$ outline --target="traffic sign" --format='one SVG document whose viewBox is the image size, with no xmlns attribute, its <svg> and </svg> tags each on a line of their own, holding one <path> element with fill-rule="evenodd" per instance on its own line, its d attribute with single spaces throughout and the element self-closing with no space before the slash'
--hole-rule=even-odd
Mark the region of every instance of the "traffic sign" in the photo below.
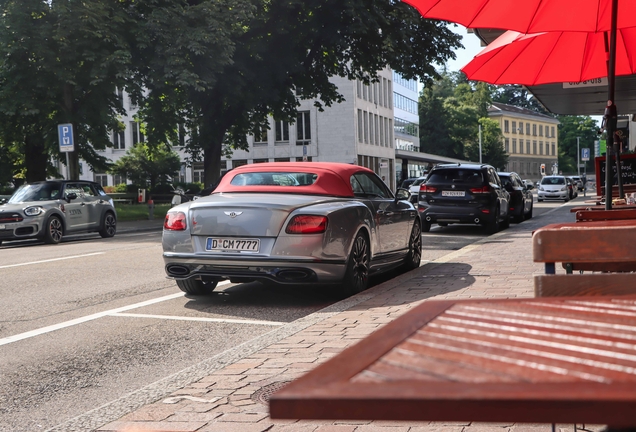
<svg viewBox="0 0 636 432">
<path fill-rule="evenodd" d="M 588 148 L 582 148 L 581 151 L 581 160 L 584 161 L 589 161 L 590 157 L 590 149 Z"/>
<path fill-rule="evenodd" d="M 59 147 L 61 152 L 73 152 L 74 150 L 73 128 L 72 124 L 59 124 L 58 127 Z"/>
</svg>

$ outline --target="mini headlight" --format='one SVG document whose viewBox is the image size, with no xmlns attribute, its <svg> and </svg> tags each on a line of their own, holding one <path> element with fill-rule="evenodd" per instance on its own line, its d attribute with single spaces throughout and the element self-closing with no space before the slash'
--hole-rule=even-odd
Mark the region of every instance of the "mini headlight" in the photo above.
<svg viewBox="0 0 636 432">
<path fill-rule="evenodd" d="M 35 216 L 40 214 L 43 213 L 43 209 L 40 207 L 28 207 L 24 209 L 24 211 L 25 215 L 30 216 Z"/>
</svg>

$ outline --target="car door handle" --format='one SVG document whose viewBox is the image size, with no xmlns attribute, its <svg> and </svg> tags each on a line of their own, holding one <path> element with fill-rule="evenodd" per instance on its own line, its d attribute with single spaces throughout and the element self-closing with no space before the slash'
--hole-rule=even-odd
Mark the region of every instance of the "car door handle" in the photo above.
<svg viewBox="0 0 636 432">
<path fill-rule="evenodd" d="M 389 211 L 378 210 L 377 213 L 383 215 L 389 216 L 393 214 L 395 212 Z"/>
</svg>

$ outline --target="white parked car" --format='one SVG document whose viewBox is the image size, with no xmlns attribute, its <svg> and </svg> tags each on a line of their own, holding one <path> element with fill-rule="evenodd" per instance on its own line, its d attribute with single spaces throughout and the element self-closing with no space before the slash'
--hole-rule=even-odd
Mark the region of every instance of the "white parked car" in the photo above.
<svg viewBox="0 0 636 432">
<path fill-rule="evenodd" d="M 538 201 L 540 202 L 546 199 L 554 199 L 563 200 L 566 202 L 570 200 L 570 192 L 567 179 L 563 176 L 544 176 L 540 182 L 538 188 Z"/>
<path fill-rule="evenodd" d="M 421 185 L 425 182 L 427 177 L 423 176 L 418 178 L 409 186 L 410 194 L 410 201 L 415 204 L 418 202 L 418 198 Z"/>
</svg>

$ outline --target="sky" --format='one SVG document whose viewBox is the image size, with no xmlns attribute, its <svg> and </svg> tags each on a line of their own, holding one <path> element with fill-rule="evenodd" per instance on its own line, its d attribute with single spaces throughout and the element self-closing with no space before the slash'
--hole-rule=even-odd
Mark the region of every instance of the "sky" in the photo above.
<svg viewBox="0 0 636 432">
<path fill-rule="evenodd" d="M 455 33 L 459 34 L 463 37 L 461 41 L 465 48 L 456 50 L 455 52 L 457 59 L 447 62 L 447 66 L 450 71 L 459 71 L 464 66 L 472 60 L 474 56 L 478 54 L 484 47 L 480 47 L 480 41 L 475 34 L 471 34 L 467 33 L 466 28 L 459 25 L 456 27 L 450 27 Z"/>
</svg>

